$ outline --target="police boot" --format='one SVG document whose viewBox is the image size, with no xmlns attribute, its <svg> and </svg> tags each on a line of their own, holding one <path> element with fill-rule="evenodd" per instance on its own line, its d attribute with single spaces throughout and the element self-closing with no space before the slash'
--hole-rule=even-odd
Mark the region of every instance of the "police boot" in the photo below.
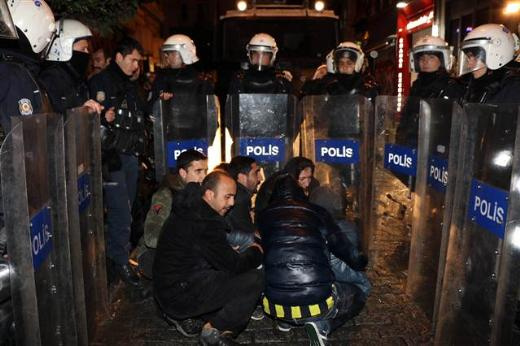
<svg viewBox="0 0 520 346">
<path fill-rule="evenodd" d="M 134 271 L 128 264 L 123 264 L 125 265 L 116 265 L 115 268 L 117 272 L 123 281 L 128 284 L 135 287 L 139 287 L 140 285 L 140 280 L 136 273 Z"/>
<path fill-rule="evenodd" d="M 200 335 L 200 340 L 201 345 L 206 346 L 206 345 L 227 346 L 238 345 L 240 344 L 234 341 L 230 332 L 226 332 L 220 333 L 220 331 L 215 328 L 207 328 L 203 329 Z"/>
</svg>

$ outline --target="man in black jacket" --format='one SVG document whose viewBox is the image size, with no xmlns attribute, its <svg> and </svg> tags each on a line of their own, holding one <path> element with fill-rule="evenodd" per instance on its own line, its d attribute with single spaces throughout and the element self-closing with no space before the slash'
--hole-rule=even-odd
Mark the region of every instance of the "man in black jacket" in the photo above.
<svg viewBox="0 0 520 346">
<path fill-rule="evenodd" d="M 140 286 L 139 279 L 128 264 L 130 227 L 132 222 L 131 207 L 136 196 L 138 173 L 138 157 L 144 143 L 144 104 L 139 96 L 136 84 L 131 81 L 132 76 L 139 68 L 139 63 L 142 58 L 143 50 L 141 45 L 132 38 L 125 38 L 117 45 L 114 58 L 107 68 L 93 77 L 89 82 L 90 93 L 104 108 L 104 118 L 101 119 L 104 130 L 102 136 L 103 165 L 109 171 L 106 177 L 104 196 L 107 207 L 107 221 L 108 229 L 107 256 L 114 262 L 116 270 L 125 282 L 134 286 Z"/>
<path fill-rule="evenodd" d="M 177 322 L 190 318 L 201 317 L 205 322 L 200 337 L 202 345 L 234 345 L 231 337 L 236 335 L 245 327 L 263 289 L 263 274 L 255 269 L 261 262 L 263 249 L 255 242 L 241 254 L 233 250 L 226 240 L 229 226 L 223 217 L 233 205 L 236 192 L 236 182 L 224 171 L 214 171 L 205 178 L 201 186 L 192 182 L 174 197 L 172 216 L 167 220 L 159 240 L 153 270 L 155 297 L 162 310 Z"/>
<path fill-rule="evenodd" d="M 335 281 L 328 254 L 330 252 L 355 270 L 363 270 L 367 263 L 366 257 L 354 251 L 354 246 L 348 239 L 345 233 L 340 230 L 326 210 L 307 201 L 302 189 L 291 175 L 284 175 L 276 180 L 270 204 L 259 216 L 258 224 L 266 254 L 264 262 L 266 279 L 265 297 L 263 303 L 265 312 L 283 321 L 298 324 L 304 324 L 311 340 L 311 345 L 324 345 L 328 334 L 359 313 L 365 303 L 365 296 L 359 288 L 347 283 Z"/>
</svg>

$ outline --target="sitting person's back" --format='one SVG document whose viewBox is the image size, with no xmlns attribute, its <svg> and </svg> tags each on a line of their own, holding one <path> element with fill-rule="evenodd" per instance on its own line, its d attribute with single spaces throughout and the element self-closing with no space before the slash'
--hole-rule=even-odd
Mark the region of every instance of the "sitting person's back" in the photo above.
<svg viewBox="0 0 520 346">
<path fill-rule="evenodd" d="M 259 216 L 258 225 L 262 238 L 265 255 L 264 259 L 266 282 L 264 309 L 267 313 L 281 320 L 298 324 L 305 324 L 310 338 L 322 345 L 326 335 L 359 313 L 365 302 L 365 294 L 356 286 L 336 280 L 329 261 L 329 252 L 356 270 L 362 270 L 366 265 L 366 257 L 355 252 L 354 247 L 326 210 L 308 202 L 302 189 L 290 175 L 281 175 L 275 183 L 269 206 Z"/>
</svg>

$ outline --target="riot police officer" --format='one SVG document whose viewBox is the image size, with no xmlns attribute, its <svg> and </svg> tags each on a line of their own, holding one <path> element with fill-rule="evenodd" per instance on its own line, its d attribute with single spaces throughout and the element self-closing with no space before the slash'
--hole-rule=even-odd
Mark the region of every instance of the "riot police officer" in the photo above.
<svg viewBox="0 0 520 346">
<path fill-rule="evenodd" d="M 321 94 L 340 95 L 361 95 L 373 100 L 377 94 L 377 87 L 374 81 L 363 74 L 363 67 L 365 60 L 364 54 L 360 46 L 353 42 L 346 41 L 341 43 L 331 52 L 327 56 L 327 73 L 323 77 L 307 82 L 303 87 L 301 92 L 305 95 L 317 95 Z"/>
<path fill-rule="evenodd" d="M 460 65 L 459 76 L 472 72 L 462 101 L 474 103 L 504 103 L 517 102 L 520 94 L 520 78 L 514 66 L 515 53 L 519 46 L 518 38 L 508 29 L 500 24 L 485 24 L 474 29 L 464 38 L 459 54 Z"/>
<path fill-rule="evenodd" d="M 105 107 L 105 117 L 102 121 L 104 128 L 102 136 L 103 164 L 108 171 L 105 183 L 105 203 L 108 209 L 107 214 L 108 233 L 107 252 L 108 257 L 114 262 L 116 270 L 124 281 L 135 286 L 139 286 L 139 279 L 128 264 L 129 241 L 131 222 L 131 207 L 135 198 L 138 176 L 138 158 L 143 141 L 144 103 L 139 97 L 137 86 L 131 79 L 133 75 L 139 68 L 139 63 L 142 59 L 143 48 L 137 41 L 131 38 L 124 38 L 116 48 L 114 58 L 107 68 L 94 76 L 89 82 L 90 93 Z"/>
<path fill-rule="evenodd" d="M 88 66 L 90 60 L 88 39 L 92 36 L 90 29 L 79 21 L 70 19 L 63 19 L 56 22 L 57 33 L 52 43 L 46 59 L 52 63 L 44 69 L 40 76 L 40 80 L 47 90 L 54 111 L 64 113 L 68 109 L 84 105 L 99 113 L 100 113 L 102 108 L 97 102 L 89 99 L 88 87 L 85 82 L 85 76 Z"/>
<path fill-rule="evenodd" d="M 35 2 L 31 0 L 12 0 L 7 5 L 2 1 L 0 5 L 3 7 L 8 6 L 8 11 L 2 7 L 1 17 L 7 28 L 11 27 L 12 38 L 17 36 L 18 40 L 2 40 L 2 47 L 0 53 L 0 120 L 4 133 L 8 133 L 11 128 L 10 116 L 26 116 L 51 110 L 46 96 L 36 79 L 40 69 L 40 56 L 49 44 L 55 31 L 55 22 L 53 14 L 49 6 L 43 1 Z M 9 25 L 10 21 L 9 14 L 15 26 Z"/>
<path fill-rule="evenodd" d="M 450 77 L 449 72 L 452 67 L 454 58 L 451 53 L 451 49 L 445 41 L 441 38 L 427 35 L 422 37 L 415 43 L 410 56 L 410 68 L 412 72 L 418 73 L 418 77 L 413 84 L 411 88 L 409 98 L 403 110 L 397 132 L 397 141 L 402 144 L 413 146 L 417 145 L 420 99 L 442 98 L 458 100 L 462 97 L 463 91 L 463 86 L 455 79 Z"/>
<path fill-rule="evenodd" d="M 213 86 L 207 75 L 197 70 L 196 66 L 199 59 L 196 52 L 196 46 L 190 37 L 180 34 L 169 36 L 162 46 L 161 50 L 165 64 L 164 68 L 158 71 L 157 75 L 152 87 L 152 94 L 151 99 L 152 105 L 159 97 L 163 100 L 166 101 L 172 98 L 178 92 L 190 94 L 213 94 Z"/>
<path fill-rule="evenodd" d="M 247 94 L 252 93 L 275 94 L 289 94 L 293 93 L 293 88 L 290 82 L 292 76 L 286 71 L 275 71 L 274 64 L 278 50 L 275 39 L 271 36 L 265 33 L 258 33 L 252 37 L 246 47 L 249 64 L 247 69 L 236 74 L 232 80 L 230 85 L 229 94 L 233 94 L 242 93 Z"/>
</svg>

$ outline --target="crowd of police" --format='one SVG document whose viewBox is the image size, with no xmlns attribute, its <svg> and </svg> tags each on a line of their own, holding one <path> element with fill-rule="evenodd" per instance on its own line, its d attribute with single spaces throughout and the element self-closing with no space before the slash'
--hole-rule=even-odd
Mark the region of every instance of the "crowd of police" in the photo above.
<svg viewBox="0 0 520 346">
<path fill-rule="evenodd" d="M 68 114 L 72 108 L 83 107 L 99 118 L 107 266 L 129 286 L 142 290 L 144 281 L 153 279 L 155 300 L 164 318 L 186 336 L 199 336 L 203 345 L 230 345 L 251 318 L 263 318 L 264 312 L 277 320 L 279 329 L 285 331 L 304 325 L 312 345 L 324 345 L 328 334 L 360 312 L 370 291 L 370 284 L 364 272 L 368 258 L 359 250 L 358 225 L 345 219 L 345 209 L 356 209 L 363 196 L 351 198 L 346 206 L 343 197 L 350 186 L 365 184 L 359 179 L 367 179 L 353 160 L 345 167 L 333 160 L 327 172 L 310 160 L 298 155 L 299 149 L 288 149 L 306 121 L 296 116 L 273 127 L 279 120 L 269 114 L 278 111 L 286 118 L 300 98 L 318 110 L 318 95 L 332 96 L 322 112 L 329 115 L 324 131 L 328 139 L 342 138 L 358 125 L 334 113 L 346 109 L 333 103 L 345 97 L 363 97 L 370 103 L 376 103 L 379 87 L 366 72 L 366 59 L 360 46 L 352 42 L 343 42 L 330 51 L 325 62 L 299 91 L 294 89 L 290 72 L 276 70 L 275 64 L 278 48 L 274 38 L 265 33 L 256 34 L 245 47 L 249 63 L 233 77 L 228 88 L 227 113 L 251 112 L 236 122 L 236 116 L 230 115 L 223 121 L 235 141 L 234 157 L 229 164 L 220 164 L 208 175 L 209 148 L 215 139 L 220 153 L 220 134 L 214 135 L 221 119 L 209 116 L 218 112 L 212 76 L 200 70 L 195 44 L 188 36 L 179 34 L 168 37 L 161 48 L 163 63 L 151 84 L 144 88 L 140 82 L 143 47 L 133 38 L 125 38 L 117 44 L 111 59 L 87 79 L 87 71 L 92 58 L 89 50 L 92 31 L 78 20 L 62 18 L 56 21 L 50 8 L 44 1 L 14 0 L 0 3 L 0 117 L 4 138 L 19 123 L 17 118 L 50 113 Z M 501 24 L 486 24 L 473 29 L 462 42 L 458 62 L 458 78 L 452 72 L 455 60 L 449 45 L 440 37 L 424 36 L 415 43 L 410 54 L 410 68 L 418 74 L 402 110 L 396 136 L 396 144 L 418 147 L 420 99 L 446 99 L 462 105 L 469 103 L 515 103 L 520 93 L 520 78 L 515 60 L 519 39 Z M 165 166 L 157 177 L 160 184 L 149 201 L 137 206 L 145 215 L 143 236 L 132 247 L 130 239 L 142 168 L 154 161 L 150 158 L 153 127 L 155 132 L 155 162 Z M 270 137 L 285 141 L 285 151 L 271 142 L 258 152 L 245 150 L 258 137 Z M 261 179 L 261 165 L 269 176 L 256 194 Z M 2 237 L 2 252 L 9 258 L 4 227 Z M 261 101 L 248 95 L 282 95 Z M 275 164 L 265 163 L 261 157 L 278 156 Z M 351 149 L 345 150 L 335 157 L 353 157 Z M 190 140 L 206 137 L 203 141 L 182 145 L 183 140 Z M 138 261 L 138 268 L 131 265 L 132 259 Z"/>
</svg>

